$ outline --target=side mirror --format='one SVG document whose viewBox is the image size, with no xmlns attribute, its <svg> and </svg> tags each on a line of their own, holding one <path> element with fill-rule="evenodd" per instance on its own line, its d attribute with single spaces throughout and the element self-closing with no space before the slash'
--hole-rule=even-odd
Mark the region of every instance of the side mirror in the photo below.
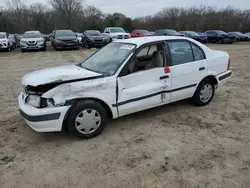
<svg viewBox="0 0 250 188">
<path fill-rule="evenodd" d="M 110 32 L 109 31 L 105 31 L 105 33 L 109 34 Z"/>
</svg>

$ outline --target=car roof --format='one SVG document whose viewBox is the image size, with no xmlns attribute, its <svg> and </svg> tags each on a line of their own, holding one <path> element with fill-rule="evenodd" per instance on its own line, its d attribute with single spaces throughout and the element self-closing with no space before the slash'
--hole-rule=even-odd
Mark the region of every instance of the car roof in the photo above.
<svg viewBox="0 0 250 188">
<path fill-rule="evenodd" d="M 168 40 L 185 39 L 189 40 L 190 39 L 185 37 L 179 36 L 181 37 L 177 36 L 150 36 L 148 37 L 142 37 L 126 39 L 114 41 L 115 42 L 119 42 L 135 44 L 138 46 L 142 46 L 141 45 L 153 42 Z"/>
<path fill-rule="evenodd" d="M 6 34 L 6 32 L 0 32 L 0 34 Z"/>
<path fill-rule="evenodd" d="M 27 31 L 24 33 L 40 33 L 40 31 Z"/>
</svg>

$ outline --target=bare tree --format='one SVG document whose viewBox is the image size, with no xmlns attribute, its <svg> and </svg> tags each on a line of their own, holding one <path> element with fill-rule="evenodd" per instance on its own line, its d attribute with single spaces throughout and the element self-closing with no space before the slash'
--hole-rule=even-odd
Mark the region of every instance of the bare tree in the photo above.
<svg viewBox="0 0 250 188">
<path fill-rule="evenodd" d="M 72 26 L 72 24 L 75 18 L 76 20 L 77 18 L 82 11 L 83 9 L 83 4 L 84 0 L 49 0 L 49 1 L 51 5 L 54 9 L 54 10 L 58 12 L 60 17 L 67 22 L 67 27 L 70 29 Z"/>
</svg>

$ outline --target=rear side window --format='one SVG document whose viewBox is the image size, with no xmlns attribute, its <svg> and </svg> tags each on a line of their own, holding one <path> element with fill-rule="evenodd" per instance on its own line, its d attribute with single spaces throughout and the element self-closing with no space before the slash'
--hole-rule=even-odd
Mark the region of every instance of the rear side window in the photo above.
<svg viewBox="0 0 250 188">
<path fill-rule="evenodd" d="M 194 61 L 193 54 L 191 46 L 189 42 L 181 41 L 174 41 L 172 42 L 168 42 L 168 45 L 170 50 L 172 61 L 172 65 L 178 65 Z"/>
<path fill-rule="evenodd" d="M 205 55 L 202 49 L 201 49 L 195 45 L 191 43 L 192 48 L 194 56 L 194 60 L 197 61 L 205 59 Z"/>
</svg>

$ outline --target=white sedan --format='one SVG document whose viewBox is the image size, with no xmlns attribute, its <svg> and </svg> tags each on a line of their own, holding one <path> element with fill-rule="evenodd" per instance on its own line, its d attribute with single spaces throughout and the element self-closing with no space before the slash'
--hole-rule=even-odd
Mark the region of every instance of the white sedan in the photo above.
<svg viewBox="0 0 250 188">
<path fill-rule="evenodd" d="M 108 118 L 114 119 L 128 114 L 163 105 L 176 101 L 188 98 L 191 98 L 196 105 L 203 106 L 209 104 L 213 97 L 215 90 L 228 80 L 232 73 L 230 69 L 230 61 L 228 53 L 221 51 L 215 51 L 196 41 L 189 38 L 181 37 L 159 36 L 152 36 L 153 37 L 127 39 L 113 42 L 100 50 L 80 64 L 63 66 L 36 71 L 25 75 L 22 80 L 23 90 L 20 94 L 18 100 L 21 114 L 32 129 L 38 132 L 46 132 L 66 130 L 73 135 L 84 138 L 91 138 L 100 134 L 104 128 Z"/>
</svg>

